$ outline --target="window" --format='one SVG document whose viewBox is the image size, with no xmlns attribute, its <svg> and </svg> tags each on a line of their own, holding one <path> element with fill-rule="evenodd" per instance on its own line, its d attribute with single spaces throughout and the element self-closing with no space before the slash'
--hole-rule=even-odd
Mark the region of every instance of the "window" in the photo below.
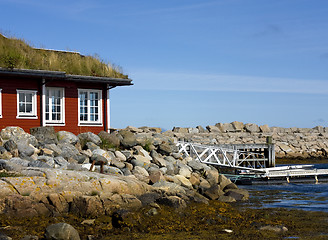
<svg viewBox="0 0 328 240">
<path fill-rule="evenodd" d="M 17 118 L 37 118 L 37 100 L 36 102 L 37 91 L 29 90 L 17 90 Z"/>
<path fill-rule="evenodd" d="M 2 89 L 0 89 L 0 118 L 2 118 Z"/>
<path fill-rule="evenodd" d="M 78 92 L 79 100 L 78 98 L 79 106 L 79 125 L 101 125 L 102 123 L 102 110 L 101 105 L 102 95 L 102 91 L 100 90 L 83 89 L 79 89 Z"/>
<path fill-rule="evenodd" d="M 45 101 L 45 110 L 44 108 L 45 116 L 45 123 L 49 125 L 60 124 L 64 124 L 64 95 L 64 89 L 62 88 L 46 88 Z"/>
</svg>

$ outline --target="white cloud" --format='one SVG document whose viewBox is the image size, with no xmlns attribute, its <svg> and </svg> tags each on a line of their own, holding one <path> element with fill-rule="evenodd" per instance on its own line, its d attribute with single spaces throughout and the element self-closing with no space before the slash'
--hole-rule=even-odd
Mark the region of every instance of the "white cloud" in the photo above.
<svg viewBox="0 0 328 240">
<path fill-rule="evenodd" d="M 131 72 L 130 76 L 134 80 L 135 88 L 147 90 L 171 90 L 194 91 L 220 91 L 243 92 L 293 93 L 318 94 L 328 94 L 328 80 L 304 79 L 283 78 L 271 77 L 248 76 L 230 75 L 211 74 L 189 73 L 160 72 L 152 70 L 139 70 L 137 71 Z"/>
</svg>

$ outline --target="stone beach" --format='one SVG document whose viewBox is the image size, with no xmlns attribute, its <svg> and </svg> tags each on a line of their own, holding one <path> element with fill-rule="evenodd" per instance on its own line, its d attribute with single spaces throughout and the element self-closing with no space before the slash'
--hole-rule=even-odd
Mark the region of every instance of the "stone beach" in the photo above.
<svg viewBox="0 0 328 240">
<path fill-rule="evenodd" d="M 319 126 L 312 129 L 288 128 L 280 128 L 235 122 L 226 124 L 219 123 L 214 126 L 187 128 L 176 127 L 172 130 L 163 132 L 160 128 L 143 127 L 141 128 L 129 127 L 108 133 L 103 131 L 97 135 L 90 132 L 77 135 L 63 131 L 55 132 L 52 127 L 39 127 L 30 129 L 30 134 L 17 127 L 8 127 L 1 130 L 0 163 L 0 215 L 26 218 L 43 216 L 50 217 L 71 214 L 81 217 L 94 218 L 101 216 L 109 216 L 113 218 L 124 219 L 125 211 L 135 211 L 148 207 L 151 214 L 156 214 L 161 205 L 181 210 L 194 203 L 209 204 L 210 200 L 224 203 L 248 200 L 248 191 L 239 188 L 214 168 L 179 154 L 176 145 L 176 141 L 186 141 L 212 145 L 216 144 L 245 143 L 265 143 L 267 137 L 271 135 L 276 146 L 276 156 L 282 158 L 326 158 L 328 149 L 328 129 Z M 58 229 L 66 229 L 71 233 L 70 227 L 58 225 Z M 65 239 L 63 238 L 52 238 L 45 235 L 46 239 Z M 90 170 L 92 161 L 96 165 Z M 103 164 L 103 173 L 100 172 Z"/>
</svg>

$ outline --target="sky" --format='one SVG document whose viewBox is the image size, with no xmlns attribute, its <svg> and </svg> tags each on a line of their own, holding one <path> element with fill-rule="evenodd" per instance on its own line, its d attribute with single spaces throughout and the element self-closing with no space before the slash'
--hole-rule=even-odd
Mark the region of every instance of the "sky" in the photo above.
<svg viewBox="0 0 328 240">
<path fill-rule="evenodd" d="M 236 121 L 270 126 L 311 128 L 319 125 L 328 127 L 328 1 L 324 0 L 140 0 L 69 0 L 0 0 L 0 33 L 10 37 L 22 38 L 35 47 L 62 50 L 77 51 L 85 55 L 98 54 L 102 59 L 122 68 L 123 72 L 133 80 L 134 86 L 114 88 L 111 92 L 111 127 L 116 128 L 150 126 L 169 130 L 175 127 L 191 127 L 211 125 Z"/>
</svg>

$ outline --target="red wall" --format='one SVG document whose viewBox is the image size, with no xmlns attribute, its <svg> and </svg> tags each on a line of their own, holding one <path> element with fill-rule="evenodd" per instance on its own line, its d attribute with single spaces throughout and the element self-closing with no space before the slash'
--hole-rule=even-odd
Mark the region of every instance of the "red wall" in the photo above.
<svg viewBox="0 0 328 240">
<path fill-rule="evenodd" d="M 55 130 L 58 131 L 65 130 L 77 134 L 90 131 L 97 134 L 101 131 L 106 129 L 106 98 L 107 96 L 105 84 L 71 82 L 54 80 L 46 84 L 47 87 L 65 87 L 65 126 L 54 126 Z M 8 126 L 18 126 L 24 129 L 27 133 L 31 127 L 41 126 L 42 120 L 40 100 L 42 88 L 41 79 L 20 79 L 9 77 L 0 77 L 0 87 L 2 90 L 2 118 L 0 118 L 0 130 Z M 103 93 L 102 100 L 103 123 L 102 126 L 78 126 L 78 88 L 97 89 L 101 89 Z M 30 90 L 38 90 L 37 99 L 37 119 L 17 119 L 17 89 Z"/>
</svg>

